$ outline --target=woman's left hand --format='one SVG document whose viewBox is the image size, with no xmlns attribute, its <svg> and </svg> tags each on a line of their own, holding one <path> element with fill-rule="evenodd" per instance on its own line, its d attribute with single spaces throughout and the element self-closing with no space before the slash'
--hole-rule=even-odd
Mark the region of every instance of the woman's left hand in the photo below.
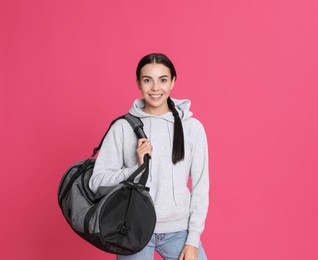
<svg viewBox="0 0 318 260">
<path fill-rule="evenodd" d="M 198 260 L 198 248 L 194 247 L 195 246 L 185 245 L 183 249 L 179 258 L 179 260 Z"/>
</svg>

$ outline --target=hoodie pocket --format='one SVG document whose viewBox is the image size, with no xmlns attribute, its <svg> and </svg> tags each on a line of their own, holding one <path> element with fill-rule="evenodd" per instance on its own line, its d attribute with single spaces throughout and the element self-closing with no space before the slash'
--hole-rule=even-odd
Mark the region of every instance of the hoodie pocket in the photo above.
<svg viewBox="0 0 318 260">
<path fill-rule="evenodd" d="M 178 191 L 177 202 L 177 206 L 180 208 L 188 208 L 190 207 L 190 203 L 191 195 L 189 189 L 186 187 L 185 187 L 181 189 L 179 193 Z"/>
</svg>

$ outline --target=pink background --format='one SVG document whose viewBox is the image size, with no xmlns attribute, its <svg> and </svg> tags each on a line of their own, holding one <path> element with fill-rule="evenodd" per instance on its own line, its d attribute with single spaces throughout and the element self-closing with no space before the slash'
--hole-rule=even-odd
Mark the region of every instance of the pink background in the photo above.
<svg viewBox="0 0 318 260">
<path fill-rule="evenodd" d="M 318 2 L 314 0 L 274 0 L 252 1 L 245 0 L 159 1 L 141 0 L 95 1 L 83 0 L 69 1 L 12 0 L 0 2 L 0 30 L 1 178 L 1 214 L 0 259 L 53 259 L 116 259 L 112 255 L 99 251 L 73 233 L 63 218 L 57 203 L 57 190 L 60 179 L 70 165 L 89 156 L 112 119 L 126 112 L 134 99 L 140 96 L 135 83 L 135 67 L 141 57 L 150 52 L 165 52 L 174 62 L 179 76 L 172 96 L 176 98 L 188 98 L 192 100 L 192 109 L 196 117 L 204 123 L 208 136 L 210 152 L 211 204 L 202 240 L 209 259 L 220 260 L 283 260 L 318 260 L 318 116 L 318 61 Z"/>
</svg>

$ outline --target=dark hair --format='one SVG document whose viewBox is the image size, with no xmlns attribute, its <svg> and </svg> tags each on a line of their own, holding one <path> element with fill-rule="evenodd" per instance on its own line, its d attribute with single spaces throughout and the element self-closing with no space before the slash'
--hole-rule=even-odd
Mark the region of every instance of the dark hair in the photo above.
<svg viewBox="0 0 318 260">
<path fill-rule="evenodd" d="M 167 101 L 169 109 L 172 111 L 174 118 L 174 130 L 173 143 L 172 160 L 173 164 L 183 160 L 185 152 L 184 147 L 184 136 L 182 124 L 179 114 L 172 99 L 169 97 Z M 171 79 L 177 78 L 176 71 L 174 66 L 170 59 L 166 55 L 159 53 L 153 53 L 143 57 L 139 62 L 136 70 L 136 74 L 138 81 L 140 78 L 140 74 L 141 70 L 145 65 L 155 63 L 164 65 L 169 68 L 171 75 Z"/>
<path fill-rule="evenodd" d="M 178 111 L 176 110 L 174 102 L 172 101 L 170 97 L 167 99 L 169 109 L 172 111 L 174 118 L 174 129 L 173 146 L 172 157 L 172 161 L 175 165 L 178 162 L 183 160 L 185 151 L 184 150 L 184 136 L 182 124 Z"/>
<path fill-rule="evenodd" d="M 177 77 L 175 68 L 173 64 L 169 58 L 165 55 L 161 53 L 153 53 L 143 57 L 139 62 L 136 71 L 136 76 L 139 81 L 140 77 L 140 74 L 141 70 L 145 65 L 154 63 L 158 64 L 162 64 L 169 68 L 171 75 L 171 79 L 175 78 L 175 81 Z"/>
</svg>

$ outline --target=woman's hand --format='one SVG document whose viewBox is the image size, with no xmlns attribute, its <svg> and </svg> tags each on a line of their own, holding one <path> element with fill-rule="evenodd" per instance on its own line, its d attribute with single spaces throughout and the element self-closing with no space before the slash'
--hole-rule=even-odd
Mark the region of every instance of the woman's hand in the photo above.
<svg viewBox="0 0 318 260">
<path fill-rule="evenodd" d="M 198 248 L 194 247 L 195 246 L 185 245 L 183 249 L 179 258 L 179 260 L 198 260 Z"/>
<path fill-rule="evenodd" d="M 144 157 L 147 153 L 148 154 L 151 156 L 152 150 L 153 148 L 147 138 L 142 138 L 138 140 L 137 154 L 138 156 L 138 164 L 139 166 L 143 164 L 144 162 Z"/>
</svg>

